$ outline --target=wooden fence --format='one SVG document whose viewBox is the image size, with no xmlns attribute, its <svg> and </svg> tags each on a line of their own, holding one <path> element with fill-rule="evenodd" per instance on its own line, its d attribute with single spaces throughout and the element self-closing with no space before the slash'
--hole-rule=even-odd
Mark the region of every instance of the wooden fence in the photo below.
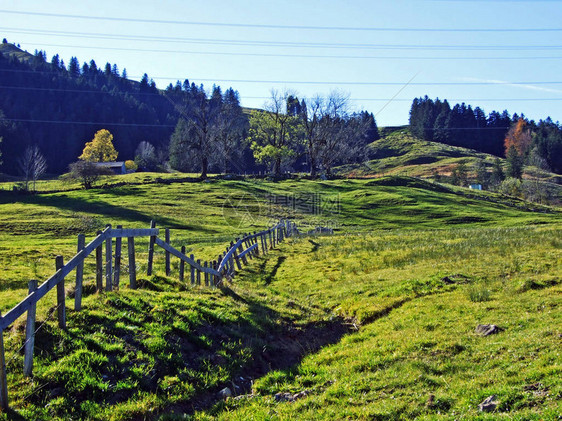
<svg viewBox="0 0 562 421">
<path fill-rule="evenodd" d="M 57 312 L 58 326 L 62 329 L 66 329 L 66 307 L 65 278 L 75 269 L 76 281 L 74 300 L 75 311 L 81 311 L 84 270 L 84 260 L 95 251 L 96 263 L 96 288 L 98 292 L 119 289 L 122 260 L 121 254 L 123 239 L 127 239 L 128 250 L 129 288 L 137 289 L 135 251 L 135 237 L 149 237 L 147 276 L 153 275 L 155 245 L 165 250 L 165 270 L 168 277 L 171 273 L 170 259 L 172 255 L 180 259 L 179 270 L 179 282 L 185 282 L 185 263 L 190 267 L 190 281 L 192 285 L 219 286 L 223 279 L 230 279 L 251 259 L 273 248 L 286 237 L 299 233 L 294 223 L 288 220 L 282 220 L 276 225 L 266 230 L 255 233 L 245 234 L 229 244 L 224 252 L 218 255 L 216 260 L 203 262 L 192 254 L 187 257 L 185 246 L 178 250 L 170 245 L 170 229 L 164 229 L 164 241 L 159 237 L 160 231 L 153 220 L 149 229 L 123 229 L 120 225 L 114 230 L 109 224 L 104 231 L 98 231 L 97 236 L 86 246 L 84 234 L 78 235 L 77 254 L 64 265 L 63 256 L 57 256 L 55 260 L 56 273 L 40 285 L 36 279 L 29 282 L 29 295 L 3 316 L 0 313 L 0 408 L 5 412 L 8 408 L 8 398 L 6 364 L 2 332 L 27 311 L 26 336 L 24 347 L 24 376 L 31 376 L 33 367 L 33 354 L 35 339 L 36 307 L 39 300 L 56 286 L 57 292 Z M 105 247 L 105 263 L 102 255 Z M 105 288 L 103 281 L 105 265 Z M 113 249 L 113 239 L 115 239 L 115 249 Z"/>
</svg>

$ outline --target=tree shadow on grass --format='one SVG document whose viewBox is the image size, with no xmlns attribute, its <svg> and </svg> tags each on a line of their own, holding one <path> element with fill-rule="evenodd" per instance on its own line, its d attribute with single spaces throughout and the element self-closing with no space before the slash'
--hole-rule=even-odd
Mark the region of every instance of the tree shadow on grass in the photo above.
<svg viewBox="0 0 562 421">
<path fill-rule="evenodd" d="M 198 226 L 191 226 L 184 222 L 180 222 L 161 216 L 157 216 L 141 212 L 137 210 L 123 206 L 75 197 L 70 197 L 64 193 L 59 195 L 46 195 L 26 196 L 20 201 L 41 206 L 47 206 L 72 211 L 98 215 L 106 217 L 110 220 L 113 218 L 127 221 L 137 224 L 142 223 L 148 225 L 152 219 L 157 221 L 158 225 L 176 229 L 193 229 L 199 231 L 206 231 L 213 234 L 215 230 L 205 230 Z"/>
</svg>

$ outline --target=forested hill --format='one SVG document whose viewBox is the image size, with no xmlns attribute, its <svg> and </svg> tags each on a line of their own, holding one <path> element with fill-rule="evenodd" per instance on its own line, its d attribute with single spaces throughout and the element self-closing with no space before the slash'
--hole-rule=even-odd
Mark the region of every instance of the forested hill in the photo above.
<svg viewBox="0 0 562 421">
<path fill-rule="evenodd" d="M 91 140 L 95 132 L 101 129 L 108 129 L 113 133 L 115 146 L 119 153 L 118 160 L 133 159 L 136 147 L 142 141 L 148 141 L 157 148 L 166 145 L 177 122 L 179 114 L 171 97 L 159 91 L 146 74 L 140 83 L 127 79 L 126 70 L 120 72 L 117 65 L 108 63 L 99 67 L 93 60 L 80 66 L 78 61 L 74 56 L 67 65 L 56 55 L 49 62 L 44 52 L 40 51 L 32 55 L 21 50 L 12 44 L 5 42 L 0 45 L 0 137 L 4 137 L 1 145 L 3 165 L 0 172 L 17 174 L 17 161 L 27 145 L 38 145 L 47 160 L 49 172 L 58 173 L 66 171 L 69 163 L 77 160 L 86 142 Z"/>
<path fill-rule="evenodd" d="M 471 149 L 503 157 L 509 144 L 515 143 L 518 152 L 529 164 L 541 167 L 562 174 L 562 126 L 548 117 L 537 122 L 527 119 L 524 115 L 510 114 L 506 111 L 501 112 L 493 111 L 487 115 L 479 106 L 473 107 L 464 103 L 450 106 L 447 100 L 432 99 L 427 96 L 414 99 L 410 111 L 410 130 L 412 134 L 423 140 L 437 142 Z"/>
</svg>

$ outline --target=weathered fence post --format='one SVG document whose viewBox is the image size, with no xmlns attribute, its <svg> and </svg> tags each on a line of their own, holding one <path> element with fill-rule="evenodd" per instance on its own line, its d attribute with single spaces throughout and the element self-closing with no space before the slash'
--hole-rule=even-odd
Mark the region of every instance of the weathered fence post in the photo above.
<svg viewBox="0 0 562 421">
<path fill-rule="evenodd" d="M 153 264 L 154 252 L 155 236 L 151 236 L 149 242 L 148 259 L 147 272 L 147 276 L 151 276 L 152 274 Z M 150 222 L 150 228 L 153 229 L 157 226 L 154 220 Z"/>
<path fill-rule="evenodd" d="M 198 267 L 197 270 L 197 285 L 201 285 L 201 272 Z M 200 267 L 201 265 L 201 260 L 199 259 L 198 258 L 197 263 Z"/>
<path fill-rule="evenodd" d="M 242 268 L 239 257 L 238 256 L 238 248 L 236 248 L 233 253 L 233 256 L 237 266 L 238 270 L 241 270 Z M 237 244 L 239 240 L 239 238 L 236 238 L 235 243 Z"/>
<path fill-rule="evenodd" d="M 65 297 L 65 287 L 64 278 L 57 283 L 57 306 L 58 324 L 60 328 L 66 330 L 66 320 Z M 58 255 L 60 256 L 56 256 L 56 271 L 58 272 L 64 265 L 63 256 Z"/>
<path fill-rule="evenodd" d="M 122 245 L 122 237 L 117 237 L 116 239 L 115 250 L 115 262 L 114 277 L 113 286 L 118 289 L 119 288 L 120 278 L 121 255 Z M 122 229 L 122 225 L 118 225 L 116 229 Z"/>
<path fill-rule="evenodd" d="M 128 247 L 129 269 L 129 280 L 131 289 L 137 289 L 136 280 L 136 267 L 135 252 L 135 248 L 134 237 L 128 237 Z"/>
<path fill-rule="evenodd" d="M 196 282 L 195 267 L 192 265 L 190 265 L 190 272 L 191 284 L 194 285 L 196 284 Z M 192 254 L 191 253 L 190 258 L 193 262 L 194 260 L 194 255 Z"/>
<path fill-rule="evenodd" d="M 26 338 L 24 356 L 24 376 L 31 377 L 32 373 L 33 365 L 33 356 L 35 337 L 36 313 L 36 301 L 32 301 L 32 303 L 27 313 L 26 334 Z M 29 295 L 36 290 L 38 286 L 38 280 L 31 280 L 28 284 Z"/>
<path fill-rule="evenodd" d="M 265 240 L 264 242 L 265 238 L 263 232 L 262 232 L 259 237 L 261 245 L 263 255 L 264 254 L 266 253 Z"/>
<path fill-rule="evenodd" d="M 180 259 L 179 268 L 179 280 L 182 284 L 184 281 L 184 277 L 185 263 L 183 259 Z M 184 247 L 183 245 L 181 248 L 181 252 L 184 256 L 185 255 L 186 249 L 185 245 Z"/>
<path fill-rule="evenodd" d="M 254 235 L 253 239 L 252 240 L 252 245 L 257 245 L 258 243 L 258 239 L 256 235 L 257 234 L 254 230 L 253 236 Z M 259 247 L 255 247 L 253 251 L 253 253 L 257 258 L 260 254 Z"/>
<path fill-rule="evenodd" d="M 112 239 L 110 235 L 106 240 L 106 291 L 112 291 L 112 270 L 113 260 L 112 243 Z M 107 225 L 111 229 L 111 225 Z"/>
<path fill-rule="evenodd" d="M 7 379 L 5 353 L 3 339 L 3 331 L 4 330 L 0 329 L 0 408 L 4 411 L 8 411 L 8 402 Z M 0 316 L 1 318 L 1 311 Z"/>
<path fill-rule="evenodd" d="M 83 258 L 76 268 L 76 277 L 75 300 L 75 310 L 80 312 L 81 308 L 81 304 L 83 287 L 83 278 L 84 260 Z M 84 249 L 85 245 L 85 234 L 78 234 L 78 240 L 77 251 L 78 253 Z"/>
<path fill-rule="evenodd" d="M 170 252 L 167 250 L 165 250 L 165 270 L 166 276 L 170 276 L 171 271 L 170 266 Z M 165 228 L 165 240 L 166 244 L 170 245 L 170 232 L 169 228 Z"/>
<path fill-rule="evenodd" d="M 240 245 L 238 250 L 237 251 L 241 249 L 240 253 L 242 253 L 244 251 L 245 241 L 242 241 Z M 248 261 L 245 253 L 241 258 L 244 265 L 247 265 L 248 263 Z"/>
<path fill-rule="evenodd" d="M 216 288 L 218 286 L 220 281 L 220 277 L 215 275 L 213 275 L 213 284 Z M 221 262 L 216 260 L 214 261 L 213 262 L 213 267 L 216 271 L 217 270 L 220 263 Z"/>
<path fill-rule="evenodd" d="M 103 287 L 103 267 L 102 244 L 100 244 L 96 249 L 96 287 L 98 292 L 102 291 Z M 96 232 L 98 236 L 102 234 L 101 230 Z"/>
<path fill-rule="evenodd" d="M 205 286 L 208 286 L 209 284 L 209 275 L 205 270 L 204 273 Z M 206 270 L 208 266 L 208 262 L 206 260 L 204 263 L 204 267 Z"/>
</svg>

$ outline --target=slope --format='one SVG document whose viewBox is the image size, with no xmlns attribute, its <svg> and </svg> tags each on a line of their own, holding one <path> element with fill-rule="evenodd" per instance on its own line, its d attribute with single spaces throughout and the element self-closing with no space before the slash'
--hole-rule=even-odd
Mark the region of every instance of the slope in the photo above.
<svg viewBox="0 0 562 421">
<path fill-rule="evenodd" d="M 53 272 L 53 257 L 59 253 L 66 257 L 74 254 L 76 233 L 83 232 L 90 236 L 106 223 L 144 228 L 153 217 L 163 226 L 172 228 L 172 245 L 186 245 L 200 256 L 214 255 L 239 233 L 253 231 L 285 215 L 294 218 L 301 227 L 332 224 L 340 234 L 330 239 L 312 238 L 288 243 L 265 259 L 256 260 L 234 283 L 221 290 L 204 290 L 179 283 L 176 276 L 163 277 L 163 255 L 156 255 L 156 275 L 139 280 L 145 289 L 93 295 L 93 261 L 86 264 L 86 294 L 83 312 L 75 313 L 68 308 L 68 333 L 58 330 L 53 319 L 54 295 L 38 307 L 38 320 L 43 323 L 37 342 L 37 357 L 33 380 L 21 377 L 22 355 L 18 352 L 24 337 L 22 320 L 5 333 L 12 405 L 27 419 L 155 419 L 161 414 L 197 413 L 202 417 L 218 415 L 223 406 L 214 407 L 217 391 L 228 385 L 237 393 L 251 392 L 252 382 L 273 370 L 278 370 L 255 385 L 266 403 L 274 382 L 279 392 L 293 379 L 276 382 L 276 376 L 290 376 L 307 353 L 313 355 L 327 345 L 343 346 L 341 353 L 353 355 L 352 334 L 339 344 L 343 335 L 392 312 L 433 294 L 451 293 L 451 299 L 466 300 L 473 286 L 477 296 L 503 297 L 509 292 L 505 285 L 523 290 L 544 291 L 543 299 L 556 290 L 560 273 L 559 248 L 561 212 L 489 193 L 450 188 L 408 177 L 386 177 L 375 180 L 338 180 L 332 181 L 288 180 L 276 183 L 262 180 L 212 180 L 200 183 L 181 175 L 135 174 L 106 180 L 107 187 L 88 191 L 67 189 L 51 181 L 51 192 L 28 196 L 0 191 L 0 210 L 3 216 L 0 256 L 3 268 L 0 296 L 2 312 L 26 296 L 26 280 L 31 278 L 44 279 Z M 441 278 L 460 273 L 472 281 L 464 285 L 447 285 Z M 140 273 L 144 267 L 146 245 L 139 245 Z M 321 357 L 322 365 L 344 372 L 346 366 L 329 364 Z M 465 399 L 449 397 L 452 410 Z M 557 393 L 556 384 L 546 375 L 549 389 Z M 377 337 L 381 334 L 362 329 L 359 334 Z M 364 345 L 373 349 L 381 346 L 368 340 Z M 347 382 L 342 373 L 337 382 Z M 290 391 L 302 386 L 295 382 Z M 312 379 L 311 388 L 319 385 Z"/>
</svg>

